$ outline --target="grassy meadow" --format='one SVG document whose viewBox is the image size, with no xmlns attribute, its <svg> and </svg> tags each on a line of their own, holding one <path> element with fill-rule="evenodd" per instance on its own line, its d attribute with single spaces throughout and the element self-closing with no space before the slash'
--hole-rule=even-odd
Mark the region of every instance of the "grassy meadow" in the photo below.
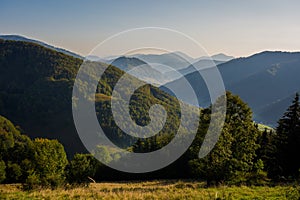
<svg viewBox="0 0 300 200">
<path fill-rule="evenodd" d="M 300 186 L 277 186 L 273 187 L 261 186 L 253 186 L 249 187 L 245 186 L 231 186 L 233 187 L 224 186 L 205 188 L 205 183 L 201 182 L 185 181 L 167 181 L 162 180 L 158 181 L 134 182 L 118 182 L 114 183 L 110 182 L 96 183 L 91 184 L 87 187 L 74 187 L 67 189 L 57 189 L 53 190 L 49 189 L 36 190 L 32 191 L 23 191 L 20 184 L 4 184 L 0 185 L 0 199 L 52 199 L 123 199 L 127 200 L 144 199 L 226 199 L 254 199 L 258 200 L 273 199 L 278 199 L 282 200 L 287 199 L 299 199 L 300 195 Z"/>
</svg>

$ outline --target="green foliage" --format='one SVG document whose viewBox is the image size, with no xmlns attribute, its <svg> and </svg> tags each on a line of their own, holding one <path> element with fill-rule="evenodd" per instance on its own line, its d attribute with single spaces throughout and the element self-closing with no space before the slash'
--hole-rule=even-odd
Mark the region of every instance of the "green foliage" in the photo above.
<svg viewBox="0 0 300 200">
<path fill-rule="evenodd" d="M 20 179 L 22 175 L 22 170 L 21 166 L 15 163 L 11 163 L 10 160 L 7 164 L 6 172 L 7 176 L 6 178 L 6 182 L 20 182 Z"/>
<path fill-rule="evenodd" d="M 33 182 L 35 182 L 31 180 L 39 179 L 40 186 L 49 187 L 55 187 L 59 186 L 64 183 L 65 177 L 65 168 L 68 163 L 67 157 L 63 147 L 57 140 L 39 139 L 34 139 L 34 169 L 25 182 L 30 186 L 27 187 L 31 188 Z"/>
<path fill-rule="evenodd" d="M 297 156 L 296 158 L 294 153 L 300 152 L 300 113 L 299 96 L 297 92 L 291 105 L 284 114 L 282 118 L 278 122 L 278 126 L 276 130 L 277 134 L 276 140 L 277 154 L 278 170 L 278 174 L 286 177 L 286 178 L 290 177 L 297 178 L 299 175 L 300 161 Z"/>
<path fill-rule="evenodd" d="M 265 185 L 269 183 L 270 179 L 268 179 L 268 175 L 266 171 L 264 171 L 264 164 L 262 160 L 260 158 L 255 164 L 253 169 L 248 175 L 247 180 L 247 184 L 250 185 Z"/>
<path fill-rule="evenodd" d="M 74 80 L 82 60 L 55 51 L 33 43 L 17 41 L 8 41 L 0 40 L 0 115 L 6 116 L 11 120 L 18 123 L 26 133 L 33 138 L 42 137 L 56 138 L 66 143 L 70 142 L 75 149 L 80 149 L 79 145 L 80 141 L 75 141 L 77 134 L 72 120 L 71 107 L 71 97 Z M 68 149 L 70 153 L 73 149 Z"/>
<path fill-rule="evenodd" d="M 139 125 L 144 126 L 150 123 L 149 111 L 150 107 L 156 104 L 162 105 L 167 112 L 167 117 L 166 122 L 163 128 L 155 137 L 151 137 L 142 141 L 149 146 L 138 145 L 140 140 L 125 133 L 117 126 L 111 111 L 111 105 L 110 101 L 96 101 L 96 109 L 99 122 L 104 131 L 109 139 L 122 148 L 130 148 L 134 151 L 139 152 L 147 152 L 159 149 L 161 147 L 169 143 L 178 129 L 180 122 L 180 108 L 179 101 L 175 98 L 161 91 L 157 88 L 149 85 L 144 85 L 136 90 L 131 97 L 129 106 L 129 110 L 132 120 Z M 117 82 L 124 73 L 112 66 L 109 66 L 102 77 L 98 86 L 98 90 L 99 92 L 104 86 L 101 80 L 105 80 L 107 86 L 112 89 L 106 90 L 106 96 L 112 96 L 111 92 Z M 124 89 L 121 94 L 117 93 L 116 98 L 121 101 L 123 100 L 123 96 L 129 92 Z M 135 77 L 130 77 L 127 84 L 136 85 L 138 81 Z M 191 118 L 195 112 L 200 112 L 195 108 L 190 108 Z M 162 112 L 155 113 L 158 118 L 163 116 Z M 124 124 L 127 120 L 122 120 Z M 126 126 L 130 126 L 130 124 L 125 124 Z M 82 85 L 86 85 L 83 82 Z M 157 124 L 158 127 L 161 124 Z M 155 143 L 159 141 L 159 144 Z"/>
<path fill-rule="evenodd" d="M 264 130 L 259 136 L 258 141 L 259 147 L 257 150 L 257 156 L 263 163 L 265 171 L 267 171 L 269 177 L 273 178 L 277 172 L 276 171 L 277 166 L 276 157 L 276 133 L 272 130 L 264 129 Z"/>
<path fill-rule="evenodd" d="M 5 170 L 6 166 L 4 161 L 2 160 L 0 160 L 0 184 L 4 179 L 5 181 L 6 175 L 6 171 Z"/>
<path fill-rule="evenodd" d="M 78 136 L 72 118 L 72 90 L 77 72 L 83 60 L 60 53 L 33 43 L 0 40 L 0 115 L 6 116 L 10 119 L 17 122 L 28 135 L 33 138 L 39 137 L 54 138 L 58 139 L 65 147 L 69 156 L 82 152 L 87 153 Z M 168 113 L 167 118 L 167 122 L 164 128 L 159 134 L 161 144 L 150 149 L 158 148 L 168 143 L 172 138 L 174 133 L 178 128 L 180 117 L 180 109 L 178 101 L 173 97 L 152 86 L 145 86 L 138 89 L 132 97 L 130 105 L 130 113 L 134 121 L 138 124 L 147 124 L 150 120 L 148 113 L 150 106 L 157 103 L 164 106 Z M 109 138 L 115 143 L 124 148 L 132 147 L 138 140 L 123 133 L 116 125 L 113 119 L 110 102 L 106 100 L 110 98 L 114 87 L 124 72 L 113 66 L 108 66 L 102 63 L 96 63 L 90 62 L 100 68 L 108 67 L 102 77 L 95 77 L 93 70 L 88 78 L 99 80 L 96 96 L 105 95 L 106 99 L 97 99 L 96 106 L 97 115 L 101 126 Z M 88 86 L 86 80 L 79 80 L 80 84 L 79 91 L 84 92 Z M 130 76 L 128 84 L 137 84 L 137 79 Z M 123 93 L 129 92 L 124 89 Z M 157 113 L 159 116 L 163 113 Z"/>
<path fill-rule="evenodd" d="M 73 183 L 77 184 L 88 183 L 90 182 L 89 178 L 93 178 L 97 170 L 99 164 L 97 160 L 91 155 L 87 154 L 75 154 L 73 158 L 70 162 L 67 169 L 67 176 L 69 183 Z"/>
<path fill-rule="evenodd" d="M 6 164 L 6 177 L 5 182 L 9 183 L 24 182 L 27 177 L 28 173 L 32 168 L 29 165 L 25 166 L 26 161 L 30 162 L 33 157 L 33 145 L 31 139 L 26 136 L 21 134 L 11 122 L 4 117 L 0 116 L 0 138 L 1 136 L 0 144 L 1 156 L 3 160 Z"/>
<path fill-rule="evenodd" d="M 4 118 L 5 117 L 0 116 L 0 156 L 2 157 L 6 157 L 10 148 L 12 148 L 14 145 L 14 135 L 20 134 L 19 133 L 16 129 L 11 122 Z"/>
<path fill-rule="evenodd" d="M 250 109 L 240 98 L 229 93 L 227 93 L 227 110 L 225 123 L 221 134 L 217 143 L 214 148 L 206 157 L 201 159 L 195 158 L 197 152 L 199 151 L 200 145 L 206 132 L 210 116 L 210 108 L 202 110 L 201 121 L 199 129 L 200 132 L 198 138 L 191 148 L 191 151 L 194 157 L 189 163 L 193 174 L 206 179 L 209 185 L 212 182 L 219 183 L 226 180 L 228 181 L 240 179 L 240 182 L 244 182 L 248 179 L 246 175 L 254 170 L 256 154 L 256 150 L 258 147 L 257 140 L 259 133 L 252 121 L 252 114 Z"/>
<path fill-rule="evenodd" d="M 98 145 L 95 151 L 94 152 L 94 156 L 97 158 L 101 158 L 101 161 L 106 164 L 111 162 L 113 159 L 110 154 L 107 148 L 108 147 Z"/>
<path fill-rule="evenodd" d="M 33 172 L 29 175 L 28 176 L 24 184 L 23 183 L 23 188 L 26 190 L 31 190 L 39 188 L 40 188 L 44 185 L 41 185 L 41 180 L 39 176 L 40 175 L 38 175 L 34 172 Z"/>
</svg>

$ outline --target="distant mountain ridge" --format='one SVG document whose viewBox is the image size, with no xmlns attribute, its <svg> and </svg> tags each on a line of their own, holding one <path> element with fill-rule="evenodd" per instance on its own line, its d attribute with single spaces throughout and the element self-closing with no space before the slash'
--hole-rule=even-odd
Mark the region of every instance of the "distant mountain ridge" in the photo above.
<svg viewBox="0 0 300 200">
<path fill-rule="evenodd" d="M 94 61 L 98 61 L 105 60 L 108 62 L 112 62 L 113 60 L 123 56 L 127 57 L 136 58 L 147 63 L 158 63 L 164 65 L 165 65 L 176 70 L 179 70 L 184 69 L 190 67 L 190 65 L 203 60 L 213 60 L 219 63 L 227 62 L 228 61 L 234 58 L 235 57 L 225 55 L 223 53 L 210 56 L 205 56 L 197 58 L 193 58 L 188 55 L 184 53 L 179 51 L 175 51 L 175 52 L 166 53 L 162 54 L 135 54 L 129 55 L 111 56 L 103 58 L 102 58 L 98 56 L 90 55 L 92 56 L 87 56 L 87 58 Z"/>
<path fill-rule="evenodd" d="M 229 56 L 223 53 L 218 53 L 220 54 L 213 55 L 210 57 L 208 57 L 204 56 L 206 57 L 201 57 L 196 60 L 200 61 L 198 60 L 204 60 L 211 59 L 216 61 L 227 62 L 235 58 L 236 57 L 230 56 Z"/>
<path fill-rule="evenodd" d="M 153 64 L 150 65 L 147 63 L 137 58 L 133 57 L 127 57 L 123 56 L 118 58 L 117 58 L 107 62 L 109 64 L 115 66 L 124 71 L 137 78 L 146 82 L 150 84 L 153 84 L 159 86 L 176 79 L 176 77 L 181 78 L 178 76 L 174 77 L 167 73 L 163 73 L 159 67 L 161 66 Z"/>
<path fill-rule="evenodd" d="M 230 91 L 240 96 L 244 101 L 248 103 L 254 113 L 254 119 L 257 121 L 274 127 L 277 121 L 289 105 L 290 101 L 295 93 L 300 90 L 300 80 L 299 76 L 300 72 L 300 52 L 292 52 L 266 51 L 244 58 L 237 58 L 217 66 L 222 76 L 225 85 L 225 89 Z M 203 106 L 207 106 L 210 102 L 207 88 L 202 78 L 199 73 L 194 72 L 184 76 L 186 77 L 193 86 Z M 165 85 L 166 87 L 171 86 L 180 86 L 182 79 L 178 79 Z M 187 96 L 184 101 L 189 102 L 189 97 Z M 162 89 L 168 90 L 166 88 L 162 87 Z"/>
<path fill-rule="evenodd" d="M 203 60 L 213 60 L 219 62 L 226 62 L 235 58 L 231 56 L 228 56 L 222 53 L 210 56 L 204 56 L 197 58 L 193 58 L 182 52 L 178 51 L 169 53 L 161 54 L 136 54 L 131 57 L 135 57 L 140 59 L 148 63 L 157 63 L 164 64 L 173 68 L 176 70 L 181 70 L 189 67 L 190 65 Z"/>
<path fill-rule="evenodd" d="M 147 65 L 154 70 L 152 73 L 149 71 L 152 75 L 156 74 L 159 85 L 178 79 L 185 75 L 193 72 L 202 69 L 214 66 L 228 61 L 232 59 L 233 57 L 222 54 L 213 55 L 212 57 L 207 57 L 193 58 L 181 52 L 177 51 L 178 52 L 174 52 L 162 54 L 138 54 L 116 57 L 109 59 L 103 59 L 97 56 L 89 56 L 86 58 L 90 60 L 104 62 L 108 64 L 112 64 L 122 70 L 127 71 L 130 64 L 130 70 L 134 66 Z M 142 78 L 146 79 L 146 73 L 145 76 L 134 75 L 139 78 L 144 77 Z"/>
<path fill-rule="evenodd" d="M 135 57 L 128 57 L 122 56 L 105 62 L 114 66 L 115 66 L 124 71 L 136 77 L 149 83 L 158 85 L 159 86 L 175 80 L 180 78 L 185 75 L 202 69 L 212 67 L 225 62 L 222 61 L 206 60 L 200 60 L 195 63 L 189 65 L 188 67 L 178 70 L 167 68 L 162 64 L 157 63 L 153 63 L 149 64 L 142 60 Z M 143 67 L 143 70 L 133 70 L 137 66 Z M 149 78 L 146 77 L 153 77 Z"/>
</svg>

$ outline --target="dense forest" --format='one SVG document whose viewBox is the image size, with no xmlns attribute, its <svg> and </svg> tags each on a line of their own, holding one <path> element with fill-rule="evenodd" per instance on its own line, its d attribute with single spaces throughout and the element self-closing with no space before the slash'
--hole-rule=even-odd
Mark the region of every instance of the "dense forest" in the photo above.
<svg viewBox="0 0 300 200">
<path fill-rule="evenodd" d="M 202 109 L 201 121 L 196 139 L 186 153 L 179 159 L 168 167 L 155 172 L 140 174 L 133 174 L 116 171 L 106 166 L 95 159 L 92 154 L 86 154 L 78 153 L 68 160 L 63 146 L 56 140 L 37 138 L 32 140 L 27 136 L 20 133 L 20 127 L 15 127 L 10 121 L 3 117 L 0 118 L 1 153 L 0 170 L 1 183 L 23 183 L 24 188 L 49 187 L 57 187 L 67 183 L 76 184 L 88 183 L 92 180 L 100 181 L 105 180 L 157 179 L 162 178 L 189 178 L 207 181 L 207 185 L 224 183 L 229 184 L 238 184 L 261 185 L 276 181 L 283 182 L 298 181 L 300 164 L 294 153 L 299 151 L 299 144 L 300 110 L 298 93 L 287 111 L 279 121 L 276 131 L 268 130 L 260 131 L 257 125 L 253 123 L 250 108 L 237 97 L 227 92 L 228 104 L 226 122 L 219 140 L 213 150 L 203 159 L 198 158 L 199 149 L 210 120 L 210 108 Z M 140 140 L 132 147 L 135 152 L 147 152 L 152 151 L 163 146 L 164 142 L 162 137 L 155 140 Z M 96 153 L 100 153 L 109 162 L 113 160 L 113 155 L 104 147 L 100 147 Z M 152 141 L 158 141 L 154 145 Z"/>
<path fill-rule="evenodd" d="M 84 184 L 92 181 L 113 180 L 149 179 L 176 178 L 187 178 L 205 180 L 208 185 L 229 184 L 243 184 L 256 185 L 267 184 L 271 182 L 293 182 L 299 180 L 300 163 L 296 155 L 300 147 L 300 114 L 299 97 L 297 93 L 291 105 L 279 120 L 275 130 L 271 129 L 260 130 L 257 124 L 253 122 L 251 108 L 237 96 L 227 92 L 227 110 L 225 123 L 220 137 L 214 148 L 205 158 L 199 159 L 198 153 L 209 125 L 211 116 L 211 107 L 201 109 L 189 107 L 191 113 L 200 111 L 200 121 L 196 138 L 188 150 L 175 162 L 165 168 L 154 172 L 139 174 L 133 174 L 116 171 L 106 166 L 95 159 L 92 154 L 98 154 L 106 159 L 107 164 L 118 157 L 118 152 L 111 154 L 109 150 L 101 146 L 89 155 L 81 143 L 72 120 L 72 89 L 75 77 L 82 60 L 32 43 L 0 40 L 0 115 L 5 116 L 0 118 L 0 183 L 22 183 L 25 189 L 63 186 L 67 184 Z M 164 146 L 174 137 L 180 121 L 180 114 L 179 101 L 175 98 L 155 87 L 148 85 L 141 87 L 132 95 L 130 103 L 130 115 L 137 124 L 142 125 L 149 123 L 148 109 L 154 104 L 162 104 L 168 113 L 165 126 L 158 135 L 145 139 L 138 139 L 127 135 L 115 124 L 111 111 L 110 99 L 115 85 L 124 72 L 113 66 L 107 66 L 102 63 L 96 63 L 101 67 L 108 67 L 98 83 L 95 103 L 98 120 L 108 137 L 117 145 L 129 151 L 138 152 L 151 152 Z M 134 83 L 136 80 L 133 76 L 130 80 Z M 85 87 L 84 81 L 80 87 Z"/>
</svg>

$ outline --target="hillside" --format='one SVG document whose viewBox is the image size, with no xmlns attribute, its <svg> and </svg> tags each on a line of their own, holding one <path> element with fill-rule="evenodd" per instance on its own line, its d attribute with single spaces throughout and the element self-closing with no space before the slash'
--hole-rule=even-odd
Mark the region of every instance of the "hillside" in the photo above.
<svg viewBox="0 0 300 200">
<path fill-rule="evenodd" d="M 278 52 L 270 52 L 266 51 L 246 58 L 240 58 L 218 65 L 218 68 L 223 78 L 226 90 L 228 90 L 238 95 L 246 102 L 247 102 L 254 112 L 254 119 L 259 122 L 273 126 L 275 126 L 277 121 L 288 106 L 290 104 L 291 98 L 299 89 L 300 82 L 298 75 L 300 72 L 300 53 Z M 190 81 L 199 97 L 203 106 L 207 106 L 209 103 L 208 91 L 202 78 L 197 71 L 186 75 L 186 78 Z M 176 85 L 180 86 L 182 80 L 180 79 L 169 83 L 165 86 Z M 184 101 L 188 102 L 190 97 L 186 97 Z M 206 69 L 202 71 L 207 71 L 210 69 Z"/>
<path fill-rule="evenodd" d="M 76 152 L 84 152 L 85 150 L 78 136 L 73 122 L 71 101 L 74 79 L 81 64 L 82 60 L 31 42 L 4 40 L 0 40 L 0 114 L 8 118 L 15 124 L 20 126 L 26 134 L 33 138 L 38 137 L 54 138 L 59 140 L 64 146 L 68 154 L 71 155 Z M 178 128 L 179 118 L 179 105 L 177 100 L 173 97 L 152 86 L 147 85 L 138 89 L 134 94 L 130 103 L 130 109 L 132 118 L 140 125 L 148 123 L 150 119 L 147 108 L 156 103 L 163 105 L 169 113 L 164 129 L 160 132 L 159 137 L 164 137 L 166 142 L 173 137 L 170 133 Z M 136 139 L 130 136 L 126 136 L 115 124 L 112 117 L 109 100 L 115 85 L 124 72 L 113 66 L 109 66 L 101 78 L 100 78 L 96 96 L 96 110 L 98 114 L 99 122 L 109 137 L 120 146 L 126 148 L 136 142 Z M 107 67 L 107 65 L 102 63 L 96 63 L 101 67 Z M 131 82 L 133 83 L 137 80 L 131 76 Z"/>
</svg>

